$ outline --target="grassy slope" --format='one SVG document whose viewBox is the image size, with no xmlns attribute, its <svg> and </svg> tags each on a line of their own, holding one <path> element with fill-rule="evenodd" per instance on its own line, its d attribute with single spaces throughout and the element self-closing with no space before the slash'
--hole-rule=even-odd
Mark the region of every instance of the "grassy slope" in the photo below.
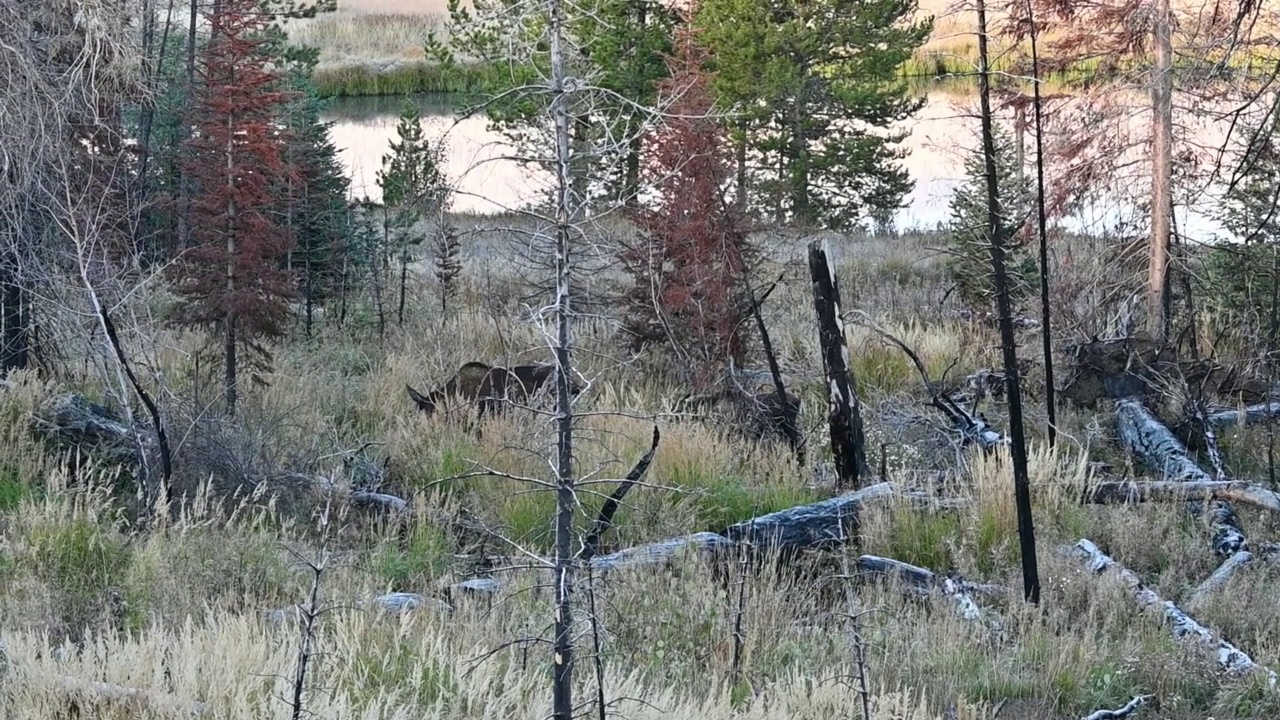
<svg viewBox="0 0 1280 720">
<path fill-rule="evenodd" d="M 447 3 L 437 0 L 348 0 L 340 4 L 339 12 L 296 23 L 291 31 L 294 41 L 320 47 L 322 52 L 316 80 L 326 93 L 353 95 L 398 94 L 406 92 L 452 92 L 472 90 L 481 81 L 470 68 L 459 77 L 445 77 L 423 63 L 422 42 L 431 31 L 439 32 L 447 15 Z M 903 69 L 907 75 L 933 76 L 939 74 L 972 72 L 977 63 L 976 13 L 949 0 L 921 0 L 918 15 L 935 17 L 934 33 Z M 1174 1 L 1174 9 L 1187 16 L 1206 11 L 1200 3 Z M 994 62 L 998 70 L 1006 53 L 996 47 Z M 1265 14 L 1258 31 L 1276 21 L 1272 14 Z M 991 23 L 999 23 L 1000 12 L 991 11 Z"/>
<path fill-rule="evenodd" d="M 341 472 L 333 453 L 372 441 L 390 459 L 391 485 L 425 511 L 399 529 L 339 513 L 318 524 L 319 506 L 295 496 L 287 514 L 246 507 L 230 522 L 219 504 L 205 504 L 152 533 L 130 533 L 83 476 L 73 491 L 26 432 L 28 418 L 50 389 L 26 378 L 0 398 L 0 440 L 9 471 L 0 477 L 0 692 L 7 719 L 68 717 L 67 677 L 150 689 L 177 702 L 205 701 L 226 718 L 284 717 L 297 631 L 262 622 L 259 611 L 302 601 L 310 579 L 284 547 L 309 555 L 330 551 L 334 566 L 323 585 L 327 601 L 343 605 L 388 590 L 430 593 L 467 576 L 476 556 L 504 555 L 506 589 L 494 602 L 462 600 L 451 617 L 426 609 L 398 619 L 347 609 L 325 616 L 311 708 L 321 717 L 541 718 L 547 708 L 546 649 L 537 645 L 488 652 L 519 638 L 544 634 L 550 620 L 543 573 L 520 568 L 528 559 L 480 532 L 456 534 L 435 520 L 461 512 L 536 551 L 547 547 L 549 496 L 506 479 L 436 482 L 480 462 L 513 473 L 546 476 L 543 448 L 550 424 L 519 416 L 490 423 L 478 441 L 453 423 L 412 413 L 403 384 L 429 385 L 466 359 L 541 359 L 539 333 L 524 319 L 525 271 L 510 259 L 509 219 L 461 219 L 467 235 L 465 283 L 454 316 L 440 317 L 428 273 L 415 273 L 407 324 L 378 341 L 367 302 L 351 307 L 354 330 L 324 329 L 319 343 L 283 342 L 269 387 L 249 392 L 233 455 L 329 473 Z M 1106 418 L 1068 409 L 1059 452 L 1033 441 L 1032 468 L 1045 612 L 1004 603 L 991 606 L 1002 630 L 959 620 L 943 598 L 909 602 L 892 588 L 860 588 L 877 718 L 938 718 L 952 705 L 962 717 L 1023 719 L 1072 718 L 1154 692 L 1167 719 L 1274 717 L 1278 707 L 1250 682 L 1219 677 L 1205 656 L 1177 646 L 1155 617 L 1138 612 L 1123 589 L 1091 578 L 1056 548 L 1087 536 L 1142 576 L 1162 596 L 1181 602 L 1216 565 L 1205 530 L 1174 507 L 1082 508 L 1074 503 L 1089 455 L 1106 459 Z M 849 713 L 853 667 L 841 562 L 830 558 L 805 571 L 765 569 L 747 582 L 742 682 L 732 683 L 732 595 L 695 559 L 668 569 L 619 572 L 599 587 L 606 696 L 626 700 L 618 710 L 631 718 L 826 718 Z M 883 448 L 893 481 L 923 487 L 940 482 L 967 505 L 941 512 L 896 503 L 869 509 L 862 525 L 862 550 L 1017 589 L 1016 534 L 1007 461 L 956 451 L 919 403 L 919 382 L 901 355 L 852 325 L 849 336 L 875 464 Z M 610 542 L 614 547 L 699 530 L 826 495 L 830 488 L 794 471 L 780 449 L 755 449 L 713 426 L 667 415 L 651 483 L 631 494 Z M 932 373 L 956 377 L 997 361 L 993 333 L 951 315 L 933 237 L 833 238 L 846 307 L 863 310 L 919 348 Z M 622 362 L 611 323 L 589 318 L 580 325 L 579 352 L 592 382 L 578 458 L 580 473 L 617 478 L 646 446 L 651 419 L 678 395 L 651 358 Z M 766 308 L 785 371 L 805 397 L 804 425 L 819 431 L 822 388 L 800 239 L 773 238 L 771 261 L 789 275 Z M 1270 666 L 1280 666 L 1280 600 L 1272 590 L 1280 569 L 1259 563 L 1189 610 Z M 189 358 L 200 338 L 143 327 L 179 409 L 201 391 Z M 1059 277 L 1062 288 L 1098 274 L 1106 256 L 1084 244 Z M 79 712 L 102 718 L 170 717 L 169 711 L 79 699 Z M 187 490 L 208 460 L 174 409 Z M 1264 443 L 1228 432 L 1233 474 L 1249 475 Z M 1065 336 L 1091 310 L 1062 301 L 1057 319 Z M 1245 510 L 1245 527 L 1261 541 L 1275 524 Z M 598 272 L 590 289 L 608 289 L 614 276 Z M 588 664 L 580 669 L 584 692 L 595 682 Z M 815 434 L 811 454 L 824 464 L 826 452 Z M 1041 428 L 1041 409 L 1033 404 L 1028 421 Z M 985 409 L 999 423 L 999 404 Z M 1039 347 L 1032 331 L 1023 347 Z"/>
</svg>

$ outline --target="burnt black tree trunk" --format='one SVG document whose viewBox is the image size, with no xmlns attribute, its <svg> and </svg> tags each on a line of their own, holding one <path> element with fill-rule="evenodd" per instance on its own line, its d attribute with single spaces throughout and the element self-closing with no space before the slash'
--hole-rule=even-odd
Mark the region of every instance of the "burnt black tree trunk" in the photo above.
<svg viewBox="0 0 1280 720">
<path fill-rule="evenodd" d="M 805 443 L 797 425 L 797 419 L 787 412 L 787 395 L 774 348 L 761 312 L 761 307 L 776 285 L 777 281 L 759 298 L 756 297 L 748 279 L 746 285 L 752 314 L 761 337 L 761 343 L 770 371 L 778 401 L 778 407 L 782 409 L 781 416 L 782 425 L 781 429 L 793 451 L 798 466 L 803 468 L 805 461 Z"/>
<path fill-rule="evenodd" d="M 821 244 L 815 241 L 809 245 L 809 264 L 824 367 L 829 387 L 828 417 L 832 450 L 836 468 L 838 487 L 861 487 L 861 481 L 871 476 L 865 453 L 865 441 L 858 400 L 848 361 L 849 356 L 841 312 L 838 282 L 826 250 Z"/>
<path fill-rule="evenodd" d="M 0 349 L 0 369 L 6 372 L 11 370 L 22 369 L 28 367 L 30 343 L 27 320 L 26 294 L 23 289 L 16 260 L 11 256 L 0 267 L 0 320 L 3 324 L 2 345 Z"/>
<path fill-rule="evenodd" d="M 1005 260 L 1005 247 L 1002 235 L 1003 224 L 998 190 L 990 95 L 990 83 L 985 0 L 977 0 L 982 139 L 988 199 L 988 220 L 992 265 L 1008 399 L 1012 458 L 1025 598 L 1038 605 L 1040 591 L 1034 533 L 1030 502 L 1026 443 L 1022 414 L 1020 382 Z"/>
<path fill-rule="evenodd" d="M 1056 441 L 1056 404 L 1053 366 L 1049 288 L 1049 271 L 1047 245 L 1047 224 L 1045 202 L 1044 161 L 1042 115 L 1042 103 L 1039 74 L 1037 34 L 1032 3 L 1028 0 L 1027 5 L 1031 54 L 1036 153 L 1038 233 L 1039 250 L 1042 340 L 1043 358 L 1045 370 L 1045 398 L 1047 414 L 1047 437 L 1049 446 L 1053 447 Z"/>
</svg>

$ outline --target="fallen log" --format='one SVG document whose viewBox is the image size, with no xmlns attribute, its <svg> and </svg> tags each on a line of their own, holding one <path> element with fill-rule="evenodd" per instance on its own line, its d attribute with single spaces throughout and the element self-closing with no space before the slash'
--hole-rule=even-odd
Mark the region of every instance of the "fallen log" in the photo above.
<svg viewBox="0 0 1280 720">
<path fill-rule="evenodd" d="M 1160 608 L 1175 637 L 1180 640 L 1197 642 L 1211 646 L 1215 649 L 1219 666 L 1228 672 L 1239 675 L 1256 672 L 1266 673 L 1269 686 L 1274 687 L 1280 679 L 1275 672 L 1255 662 L 1249 655 L 1196 621 L 1170 601 L 1163 599 L 1143 584 L 1136 574 L 1121 565 L 1104 553 L 1093 543 L 1083 538 L 1069 550 L 1086 563 L 1096 576 L 1111 571 L 1124 583 L 1142 608 Z"/>
<path fill-rule="evenodd" d="M 165 710 L 172 713 L 181 713 L 196 716 L 203 716 L 210 713 L 209 705 L 201 702 L 185 700 L 174 696 L 157 692 L 67 676 L 55 676 L 54 682 L 60 690 L 69 694 L 80 694 L 102 701 L 129 703 Z"/>
<path fill-rule="evenodd" d="M 1222 588 L 1240 568 L 1253 563 L 1255 560 L 1274 561 L 1280 557 L 1280 547 L 1270 543 L 1259 543 L 1257 547 L 1240 551 L 1229 557 L 1207 578 L 1193 590 L 1187 602 L 1188 606 L 1194 607 L 1203 602 L 1207 595 Z"/>
<path fill-rule="evenodd" d="M 729 526 L 721 534 L 732 542 L 749 544 L 761 549 L 793 550 L 803 548 L 818 548 L 843 543 L 848 540 L 847 524 L 854 523 L 863 504 L 870 500 L 892 496 L 896 493 L 889 482 L 881 482 L 856 491 L 815 503 L 791 508 L 764 515 Z"/>
<path fill-rule="evenodd" d="M 968 620 L 979 620 L 982 615 L 981 609 L 973 599 L 974 592 L 990 592 L 990 590 L 959 579 L 937 574 L 930 570 L 894 559 L 868 555 L 862 555 L 855 560 L 858 572 L 865 575 L 890 577 L 899 582 L 924 594 L 938 591 L 952 599 L 960 616 Z"/>
<path fill-rule="evenodd" d="M 1280 400 L 1248 406 L 1242 409 L 1234 408 L 1218 408 L 1205 415 L 1204 420 L 1208 425 L 1220 427 L 1235 425 L 1248 425 L 1280 418 Z"/>
<path fill-rule="evenodd" d="M 607 571 L 627 567 L 657 564 L 665 562 L 686 551 L 701 552 L 727 550 L 735 545 L 734 541 L 717 533 L 709 532 L 702 532 L 628 548 L 606 555 L 592 557 L 588 564 L 594 570 Z"/>
<path fill-rule="evenodd" d="M 1097 504 L 1114 504 L 1169 501 L 1187 501 L 1206 498 L 1247 504 L 1280 514 L 1280 494 L 1257 485 L 1236 481 L 1195 481 L 1183 482 L 1161 481 L 1140 482 L 1132 481 L 1103 481 L 1088 487 L 1085 492 L 1085 501 Z"/>
<path fill-rule="evenodd" d="M 80 451 L 111 463 L 132 467 L 138 465 L 138 443 L 133 430 L 111 410 L 77 393 L 63 393 L 44 402 L 32 422 L 32 430 L 61 449 Z"/>
<path fill-rule="evenodd" d="M 1123 706 L 1115 710 L 1101 709 L 1081 718 L 1081 720 L 1118 720 L 1128 717 L 1145 705 L 1153 696 L 1151 695 L 1140 695 L 1133 698 Z"/>
<path fill-rule="evenodd" d="M 1204 471 L 1189 457 L 1185 447 L 1166 426 L 1149 413 L 1138 399 L 1129 397 L 1116 400 L 1117 434 L 1122 445 L 1149 467 L 1163 475 L 1166 481 L 1200 484 L 1211 484 L 1219 481 Z M 1246 540 L 1233 510 L 1226 502 L 1215 500 L 1209 507 L 1209 522 L 1213 533 L 1212 542 L 1214 553 L 1226 558 L 1247 546 Z M 1191 503 L 1191 510 L 1196 517 L 1204 513 L 1199 503 Z"/>
</svg>

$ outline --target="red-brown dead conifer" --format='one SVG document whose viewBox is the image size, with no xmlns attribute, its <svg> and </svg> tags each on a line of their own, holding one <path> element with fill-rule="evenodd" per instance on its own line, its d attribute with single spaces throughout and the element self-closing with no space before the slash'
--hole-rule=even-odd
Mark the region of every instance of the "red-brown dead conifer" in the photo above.
<svg viewBox="0 0 1280 720">
<path fill-rule="evenodd" d="M 636 282 L 630 297 L 631 314 L 629 328 L 640 340 L 666 340 L 691 371 L 695 386 L 707 385 L 719 376 L 728 358 L 740 363 L 745 349 L 738 330 L 750 310 L 741 293 L 752 254 L 741 224 L 723 194 L 732 176 L 733 160 L 725 127 L 715 113 L 711 75 L 705 70 L 706 50 L 698 45 L 694 31 L 686 25 L 677 32 L 670 77 L 660 83 L 658 91 L 665 114 L 664 122 L 645 138 L 646 162 L 642 169 L 643 185 L 654 189 L 657 198 L 638 209 L 635 216 L 644 240 L 623 252 L 623 260 Z"/>
<path fill-rule="evenodd" d="M 294 237 L 276 222 L 274 188 L 285 187 L 289 169 L 283 160 L 283 140 L 278 119 L 289 94 L 277 90 L 280 75 L 269 68 L 259 37 L 268 17 L 259 11 L 259 0 L 222 0 L 210 20 L 211 38 L 199 57 L 196 91 L 187 115 L 192 134 L 186 145 L 185 167 L 193 185 L 191 247 L 174 266 L 173 276 L 183 303 L 176 319 L 178 323 L 221 330 L 223 342 L 226 412 L 234 415 L 237 397 L 238 351 L 243 346 L 265 357 L 259 341 L 282 335 L 294 289 L 281 261 L 293 247 Z"/>
</svg>

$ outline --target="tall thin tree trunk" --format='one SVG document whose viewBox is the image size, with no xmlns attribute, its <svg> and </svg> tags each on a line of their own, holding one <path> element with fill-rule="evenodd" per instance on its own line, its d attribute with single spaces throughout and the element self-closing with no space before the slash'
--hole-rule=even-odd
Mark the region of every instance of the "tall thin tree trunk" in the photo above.
<svg viewBox="0 0 1280 720">
<path fill-rule="evenodd" d="M 134 244 L 136 248 L 141 248 L 144 238 L 138 233 L 151 227 L 150 217 L 155 210 L 148 200 L 149 186 L 148 168 L 151 155 L 150 143 L 154 125 L 155 106 L 151 101 L 143 104 L 140 121 L 138 147 L 140 155 L 137 176 L 137 192 L 141 215 L 135 226 Z M 155 63 L 152 78 L 153 87 L 159 88 L 167 52 L 176 0 L 169 0 L 158 50 L 155 55 Z M 145 11 L 148 16 L 144 38 L 153 33 L 155 24 L 152 0 L 148 0 Z M 150 243 L 149 254 L 155 253 L 154 243 Z M 147 56 L 152 41 L 144 41 L 148 47 Z"/>
<path fill-rule="evenodd" d="M 809 171 L 808 150 L 804 134 L 805 94 L 802 90 L 796 97 L 791 110 L 789 148 L 789 189 L 794 222 L 801 227 L 810 227 L 814 221 L 809 190 Z"/>
<path fill-rule="evenodd" d="M 314 269 L 310 244 L 310 239 L 305 250 L 304 271 L 305 334 L 308 340 L 312 339 L 314 312 L 314 289 L 315 285 L 313 275 Z"/>
<path fill-rule="evenodd" d="M 1041 91 L 1038 58 L 1038 31 L 1036 27 L 1032 3 L 1028 0 L 1027 7 L 1030 26 L 1030 37 L 1033 83 L 1033 103 L 1035 130 L 1037 187 L 1037 208 L 1040 278 L 1042 343 L 1043 359 L 1045 370 L 1045 397 L 1048 423 L 1047 436 L 1049 446 L 1053 447 L 1056 442 L 1056 394 L 1053 363 L 1049 282 L 1049 266 L 1047 246 L 1047 215 L 1045 203 L 1044 159 Z"/>
<path fill-rule="evenodd" d="M 747 157 L 747 131 L 745 123 L 740 123 L 738 129 L 740 135 L 734 141 L 736 171 L 735 204 L 738 212 L 745 214 L 748 206 L 748 180 Z"/>
<path fill-rule="evenodd" d="M 397 321 L 399 326 L 403 326 L 406 300 L 407 273 L 408 255 L 407 244 L 402 246 L 400 257 L 399 291 L 397 315 Z"/>
<path fill-rule="evenodd" d="M 571 114 L 569 97 L 565 87 L 564 9 L 563 0 L 546 0 L 548 19 L 552 101 L 551 106 L 557 163 L 557 191 L 555 237 L 555 287 L 556 341 L 554 351 L 556 362 L 556 470 L 557 502 L 555 524 L 553 676 L 553 720 L 574 720 L 573 681 L 574 661 L 572 595 L 575 581 L 576 561 L 572 546 L 574 537 L 573 520 L 577 499 L 573 469 L 573 429 L 571 384 L 570 245 L 576 208 L 583 198 L 574 194 L 579 179 L 574 176 L 571 124 L 576 118 Z"/>
<path fill-rule="evenodd" d="M 190 248 L 191 195 L 192 191 L 189 174 L 179 162 L 178 232 L 179 252 Z M 184 90 L 184 107 L 191 107 L 194 100 L 195 88 L 195 67 L 198 9 L 199 0 L 191 0 L 189 7 L 190 13 L 187 37 L 186 60 L 186 82 Z M 186 142 L 190 137 L 189 123 L 183 120 L 179 146 L 185 148 Z"/>
<path fill-rule="evenodd" d="M 1168 310 L 1167 289 L 1170 261 L 1172 209 L 1172 157 L 1173 93 L 1171 15 L 1169 0 L 1156 0 L 1153 28 L 1155 62 L 1152 79 L 1152 100 L 1153 116 L 1152 139 L 1152 164 L 1151 231 L 1149 255 L 1148 296 L 1148 328 L 1153 338 L 1164 340 L 1168 334 Z"/>
<path fill-rule="evenodd" d="M 224 322 L 224 332 L 225 408 L 228 416 L 234 416 L 236 411 L 237 395 L 237 339 L 236 316 L 230 309 L 225 308 L 227 315 Z M 237 248 L 235 233 L 236 206 L 234 200 L 228 201 L 226 224 L 227 235 L 226 240 L 227 263 L 226 268 L 226 289 L 228 298 L 234 297 L 236 290 L 236 281 L 235 264 Z M 227 127 L 226 168 L 227 172 L 226 181 L 228 195 L 234 197 L 235 187 L 234 118 L 228 114 Z"/>
<path fill-rule="evenodd" d="M 995 147 L 992 123 L 990 76 L 985 0 L 976 0 L 979 30 L 980 96 L 982 135 L 987 190 L 988 218 L 992 264 L 1007 389 L 1013 469 L 1025 597 L 1029 602 L 1038 604 L 1040 592 L 1033 521 L 1031 513 L 1025 432 L 1023 424 L 1020 383 L 1005 258 L 1002 211 L 1000 205 Z"/>
<path fill-rule="evenodd" d="M 28 367 L 30 342 L 26 314 L 26 294 L 23 289 L 19 271 L 19 265 L 12 250 L 5 259 L 0 270 L 0 320 L 3 324 L 3 351 L 0 357 L 0 369 L 7 371 Z"/>
</svg>

